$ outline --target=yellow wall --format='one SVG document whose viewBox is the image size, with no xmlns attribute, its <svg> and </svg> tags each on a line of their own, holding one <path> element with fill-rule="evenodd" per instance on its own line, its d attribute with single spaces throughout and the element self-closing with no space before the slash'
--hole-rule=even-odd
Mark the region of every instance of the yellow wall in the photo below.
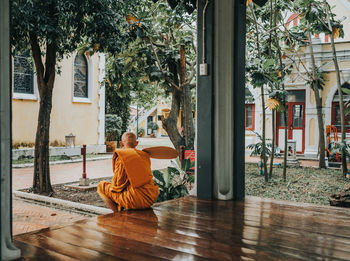
<svg viewBox="0 0 350 261">
<path fill-rule="evenodd" d="M 309 136 L 309 144 L 310 146 L 314 146 L 316 142 L 315 141 L 315 137 L 314 133 L 316 133 L 316 121 L 315 119 L 311 119 L 309 125 L 309 131 L 310 135 Z"/>
<path fill-rule="evenodd" d="M 50 142 L 56 140 L 65 144 L 65 135 L 72 133 L 76 136 L 76 145 L 87 144 L 87 145 L 98 144 L 98 128 L 99 122 L 98 118 L 99 112 L 99 81 L 99 59 L 98 54 L 88 58 L 89 70 L 93 70 L 92 78 L 89 82 L 89 89 L 92 85 L 92 92 L 91 103 L 81 103 L 73 102 L 73 70 L 74 56 L 69 57 L 60 63 L 62 73 L 56 76 L 53 94 L 53 105 L 51 115 Z M 38 112 L 39 108 L 39 99 L 36 101 L 13 99 L 12 105 L 13 113 L 12 118 L 13 134 L 12 132 L 13 142 L 34 142 L 37 125 Z"/>
<path fill-rule="evenodd" d="M 167 135 L 167 132 L 163 129 L 161 120 L 158 120 L 158 116 L 163 116 L 162 109 L 169 108 L 166 103 L 165 101 L 160 101 L 157 106 L 157 108 L 148 116 L 153 116 L 153 121 L 157 123 L 158 125 L 157 135 Z M 139 122 L 139 128 L 143 128 L 145 131 L 144 136 L 148 136 L 147 133 L 147 116 L 145 119 Z M 180 109 L 177 125 L 178 128 L 181 128 L 181 111 Z M 135 129 L 134 127 L 133 132 L 136 133 L 136 128 Z"/>
</svg>

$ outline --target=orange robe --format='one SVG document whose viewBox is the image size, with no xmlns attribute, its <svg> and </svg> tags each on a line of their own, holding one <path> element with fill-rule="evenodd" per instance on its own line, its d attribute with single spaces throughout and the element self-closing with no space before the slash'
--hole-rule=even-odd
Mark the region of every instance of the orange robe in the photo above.
<svg viewBox="0 0 350 261">
<path fill-rule="evenodd" d="M 118 205 L 118 209 L 120 212 L 123 208 L 128 209 L 136 209 L 149 208 L 156 200 L 159 193 L 158 186 L 154 184 L 151 168 L 150 158 L 148 153 L 135 149 L 121 149 L 114 152 L 113 159 L 113 166 L 114 176 L 111 183 L 107 181 L 101 181 L 98 185 L 97 190 L 100 196 L 109 198 Z"/>
</svg>

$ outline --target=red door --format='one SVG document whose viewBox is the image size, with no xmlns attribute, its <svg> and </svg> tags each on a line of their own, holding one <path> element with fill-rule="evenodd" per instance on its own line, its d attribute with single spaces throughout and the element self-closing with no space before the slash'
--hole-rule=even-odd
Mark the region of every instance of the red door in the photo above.
<svg viewBox="0 0 350 261">
<path fill-rule="evenodd" d="M 304 153 L 305 147 L 305 100 L 304 102 L 305 92 L 303 91 L 291 91 L 288 95 L 288 100 L 286 108 L 287 118 L 287 123 L 285 123 L 284 121 L 284 117 L 283 113 L 277 113 L 277 129 L 276 133 L 277 137 L 276 138 L 277 142 L 276 143 L 278 147 L 282 150 L 284 150 L 284 146 L 285 128 L 286 124 L 287 124 L 287 131 L 288 140 L 292 140 L 296 141 L 296 147 L 297 153 Z M 290 98 L 290 95 L 295 97 Z M 297 95 L 293 95 L 297 92 Z M 301 99 L 303 101 L 297 101 Z"/>
</svg>

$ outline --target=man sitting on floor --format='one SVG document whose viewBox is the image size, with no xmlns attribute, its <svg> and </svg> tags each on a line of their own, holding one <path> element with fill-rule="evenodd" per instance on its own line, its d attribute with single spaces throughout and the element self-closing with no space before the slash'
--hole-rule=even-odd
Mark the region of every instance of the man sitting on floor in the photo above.
<svg viewBox="0 0 350 261">
<path fill-rule="evenodd" d="M 107 181 L 102 181 L 98 184 L 97 191 L 108 207 L 115 212 L 121 211 L 123 209 L 136 209 L 149 208 L 154 203 L 157 198 L 159 193 L 158 186 L 154 184 L 151 168 L 150 155 L 145 152 L 135 148 L 138 144 L 135 134 L 131 132 L 127 132 L 122 135 L 122 140 L 120 144 L 122 148 L 115 151 L 113 157 L 113 168 L 114 176 L 111 183 Z"/>
</svg>

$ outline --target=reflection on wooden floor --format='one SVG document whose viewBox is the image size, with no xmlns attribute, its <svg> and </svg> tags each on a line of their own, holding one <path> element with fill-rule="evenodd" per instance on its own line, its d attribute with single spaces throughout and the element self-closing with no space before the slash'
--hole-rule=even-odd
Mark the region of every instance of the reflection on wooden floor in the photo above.
<svg viewBox="0 0 350 261">
<path fill-rule="evenodd" d="M 350 209 L 333 208 L 250 197 L 241 202 L 199 200 L 192 197 L 188 197 L 177 200 L 166 202 L 147 210 L 137 211 L 126 211 L 77 222 L 64 227 L 47 229 L 36 233 L 20 235 L 14 238 L 16 246 L 22 249 L 23 259 L 28 260 L 164 260 L 200 260 L 204 259 L 227 260 L 350 260 Z"/>
</svg>

